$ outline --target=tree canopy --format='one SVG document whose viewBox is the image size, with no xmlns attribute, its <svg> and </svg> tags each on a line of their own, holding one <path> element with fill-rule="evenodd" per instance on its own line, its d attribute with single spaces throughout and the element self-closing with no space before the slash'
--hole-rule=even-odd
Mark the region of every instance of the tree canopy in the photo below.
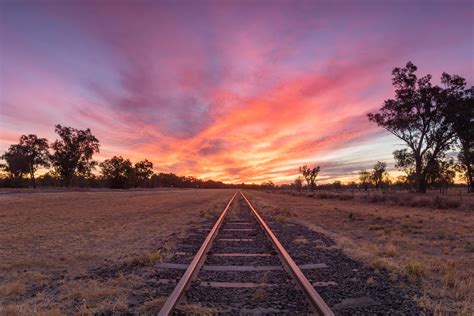
<svg viewBox="0 0 474 316">
<path fill-rule="evenodd" d="M 401 153 L 405 161 L 397 164 L 406 166 L 407 161 L 414 161 L 414 175 L 417 192 L 426 192 L 428 171 L 440 156 L 446 151 L 451 148 L 456 141 L 456 134 L 453 126 L 453 122 L 450 118 L 454 103 L 460 102 L 464 92 L 465 84 L 464 78 L 454 75 L 442 74 L 441 79 L 444 88 L 431 84 L 431 74 L 418 78 L 416 74 L 417 68 L 413 63 L 409 62 L 402 68 L 397 67 L 392 72 L 392 83 L 395 89 L 395 98 L 386 100 L 378 113 L 369 113 L 368 118 L 394 135 L 405 142 L 408 150 Z"/>
<path fill-rule="evenodd" d="M 99 165 L 101 169 L 102 176 L 109 184 L 110 188 L 120 188 L 124 189 L 132 186 L 133 174 L 134 170 L 131 161 L 120 156 L 115 156 L 110 159 L 105 160 Z"/>
<path fill-rule="evenodd" d="M 308 165 L 304 165 L 300 167 L 299 168 L 299 172 L 302 174 L 306 181 L 308 186 L 313 191 L 316 185 L 316 179 L 320 171 L 320 166 L 316 166 L 312 168 L 307 166 Z"/>
<path fill-rule="evenodd" d="M 83 130 L 57 125 L 55 127 L 55 131 L 60 137 L 60 139 L 55 141 L 50 147 L 55 151 L 50 157 L 51 162 L 54 168 L 61 177 L 66 185 L 69 186 L 73 177 L 78 174 L 82 175 L 86 175 L 90 173 L 91 169 L 95 167 L 97 163 L 92 160 L 93 153 L 99 153 L 99 140 L 91 133 L 90 129 Z"/>
<path fill-rule="evenodd" d="M 145 159 L 145 160 L 137 162 L 134 166 L 135 180 L 135 187 L 137 187 L 140 185 L 144 185 L 147 180 L 153 175 L 153 163 Z"/>
</svg>

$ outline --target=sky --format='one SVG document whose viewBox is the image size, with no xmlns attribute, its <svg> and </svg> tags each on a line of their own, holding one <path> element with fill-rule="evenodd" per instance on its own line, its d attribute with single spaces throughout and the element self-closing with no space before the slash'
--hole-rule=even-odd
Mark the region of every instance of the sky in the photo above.
<svg viewBox="0 0 474 316">
<path fill-rule="evenodd" d="M 55 141 L 54 125 L 59 124 L 82 129 L 89 128 L 101 143 L 99 162 L 118 154 L 135 162 L 146 158 L 152 161 L 156 172 L 170 172 L 233 183 L 292 182 L 298 174 L 298 165 L 321 165 L 320 182 L 353 181 L 360 169 L 369 169 L 378 160 L 387 162 L 390 170 L 394 170 L 392 151 L 402 148 L 402 143 L 367 119 L 366 114 L 380 108 L 385 100 L 392 97 L 391 70 L 410 61 L 417 65 L 419 75 L 431 74 L 437 84 L 442 71 L 463 76 L 470 85 L 474 84 L 474 1 L 280 1 L 276 0 L 208 1 L 130 1 L 58 1 L 1 0 L 0 24 L 0 153 L 4 151 L 23 134 L 33 133 Z"/>
</svg>

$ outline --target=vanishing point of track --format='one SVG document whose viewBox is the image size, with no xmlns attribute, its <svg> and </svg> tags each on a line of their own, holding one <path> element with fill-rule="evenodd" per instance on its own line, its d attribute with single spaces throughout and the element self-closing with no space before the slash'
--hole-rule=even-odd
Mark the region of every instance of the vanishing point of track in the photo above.
<svg viewBox="0 0 474 316">
<path fill-rule="evenodd" d="M 273 247 L 284 269 L 291 277 L 297 285 L 305 297 L 311 312 L 321 315 L 335 315 L 311 284 L 271 230 L 244 194 L 240 192 L 241 195 L 251 212 Z M 175 309 L 185 293 L 202 268 L 207 256 L 209 250 L 213 247 L 213 243 L 232 204 L 238 193 L 236 192 L 232 197 L 224 210 L 218 218 L 195 256 L 171 294 L 167 299 L 158 315 L 171 315 Z M 228 254 L 230 258 L 233 254 Z M 245 231 L 245 229 L 240 230 Z"/>
</svg>

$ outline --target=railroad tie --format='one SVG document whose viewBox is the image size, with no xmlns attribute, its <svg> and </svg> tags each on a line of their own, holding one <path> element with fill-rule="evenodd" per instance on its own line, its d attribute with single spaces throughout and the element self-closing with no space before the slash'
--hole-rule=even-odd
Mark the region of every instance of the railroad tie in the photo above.
<svg viewBox="0 0 474 316">
<path fill-rule="evenodd" d="M 351 308 L 358 308 L 376 305 L 380 305 L 376 301 L 369 297 L 359 297 L 357 298 L 350 298 L 344 299 L 339 303 L 333 306 L 334 311 L 335 310 L 339 310 Z"/>
<path fill-rule="evenodd" d="M 222 266 L 214 265 L 204 265 L 202 270 L 213 271 L 279 271 L 283 270 L 283 266 L 280 265 L 276 266 L 244 266 L 226 265 Z M 318 264 L 313 264 L 301 265 L 300 268 L 302 270 L 316 269 L 327 268 L 328 266 L 322 262 Z"/>
<path fill-rule="evenodd" d="M 267 253 L 212 253 L 209 255 L 213 256 L 230 257 L 266 257 L 275 256 L 275 254 Z"/>
<path fill-rule="evenodd" d="M 263 283 L 241 282 L 214 282 L 210 281 L 212 282 L 200 282 L 200 286 L 208 287 L 221 288 L 252 288 L 269 287 L 273 287 L 278 286 L 277 284 Z"/>
<path fill-rule="evenodd" d="M 223 228 L 222 231 L 253 231 L 256 229 L 252 228 Z"/>
<path fill-rule="evenodd" d="M 211 271 L 278 271 L 283 270 L 283 267 L 279 265 L 277 266 L 247 266 L 225 265 L 205 265 L 201 268 L 204 270 Z M 160 268 L 171 269 L 186 270 L 189 264 L 167 263 L 159 263 L 154 266 Z M 308 264 L 299 266 L 301 270 L 319 269 L 329 267 L 323 263 L 318 263 L 316 264 Z"/>
<path fill-rule="evenodd" d="M 216 239 L 216 241 L 233 242 L 251 242 L 255 241 L 254 239 L 246 238 L 239 239 L 237 238 L 218 238 L 220 239 Z"/>
</svg>

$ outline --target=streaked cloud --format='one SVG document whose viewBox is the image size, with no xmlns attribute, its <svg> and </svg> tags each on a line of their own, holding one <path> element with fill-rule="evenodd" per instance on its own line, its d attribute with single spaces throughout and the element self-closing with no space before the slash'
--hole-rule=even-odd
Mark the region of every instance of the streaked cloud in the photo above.
<svg viewBox="0 0 474 316">
<path fill-rule="evenodd" d="M 157 170 L 234 182 L 291 181 L 296 175 L 298 166 L 304 163 L 319 163 L 322 167 L 321 177 L 329 181 L 336 179 L 350 180 L 360 168 L 367 168 L 379 158 L 391 162 L 391 154 L 397 141 L 366 120 L 366 113 L 379 107 L 392 93 L 390 82 L 391 69 L 413 59 L 423 73 L 431 73 L 436 77 L 443 71 L 460 74 L 473 82 L 472 3 L 452 2 L 388 2 L 383 4 L 369 1 L 356 4 L 307 1 L 216 2 L 212 1 L 180 2 L 119 1 L 115 2 L 93 1 L 62 3 L 45 1 L 7 2 L 1 4 L 3 17 L 0 23 L 1 46 L 0 150 L 5 150 L 18 134 L 35 133 L 54 140 L 53 125 L 57 123 L 82 128 L 90 127 L 102 143 L 101 160 L 118 153 L 134 160 L 148 158 L 154 162 Z"/>
</svg>

